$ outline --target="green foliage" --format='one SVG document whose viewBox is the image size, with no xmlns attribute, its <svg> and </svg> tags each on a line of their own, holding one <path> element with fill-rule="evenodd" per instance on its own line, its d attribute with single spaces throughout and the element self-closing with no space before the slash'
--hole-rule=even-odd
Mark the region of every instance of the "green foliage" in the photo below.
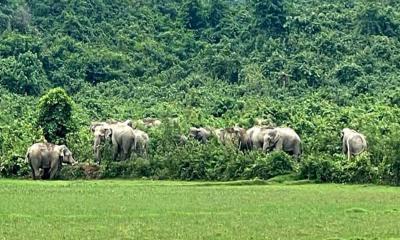
<svg viewBox="0 0 400 240">
<path fill-rule="evenodd" d="M 43 140 L 43 134 L 50 141 L 66 143 L 79 161 L 85 164 L 93 162 L 92 137 L 88 129 L 91 121 L 115 119 L 121 120 L 148 117 L 161 118 L 165 124 L 168 118 L 178 117 L 179 125 L 146 130 L 151 138 L 148 160 L 135 157 L 129 162 L 113 163 L 109 146 L 104 149 L 105 165 L 96 171 L 96 177 L 145 177 L 163 179 L 199 179 L 220 180 L 264 178 L 297 170 L 297 165 L 285 165 L 286 157 L 256 152 L 241 153 L 213 142 L 204 145 L 193 142 L 184 146 L 180 145 L 177 136 L 187 133 L 190 126 L 228 127 L 238 124 L 249 129 L 258 117 L 276 126 L 290 126 L 298 132 L 302 140 L 303 156 L 300 162 L 300 176 L 323 182 L 370 182 L 398 184 L 397 131 L 400 117 L 398 92 L 400 60 L 399 19 L 400 6 L 395 0 L 371 5 L 370 1 L 327 1 L 323 2 L 288 0 L 215 1 L 161 0 L 148 1 L 106 0 L 87 1 L 23 0 L 0 0 L 0 166 L 4 166 L 3 176 L 21 176 L 25 171 L 15 169 L 31 144 Z M 350 127 L 365 134 L 368 142 L 368 154 L 346 163 L 341 154 L 340 129 Z M 44 97 L 50 102 L 37 112 L 38 96 L 55 87 L 61 87 L 66 90 L 76 104 L 70 109 L 72 100 L 59 91 L 60 101 Z M 83 168 L 65 168 L 66 178 L 89 178 Z"/>
<path fill-rule="evenodd" d="M 286 21 L 286 12 L 284 6 L 284 0 L 270 0 L 266 1 L 262 0 L 253 0 L 254 8 L 254 13 L 256 17 L 257 25 L 259 28 L 273 35 L 279 35 L 285 32 L 284 28 Z"/>
<path fill-rule="evenodd" d="M 50 91 L 40 98 L 38 108 L 39 106 L 39 114 L 37 122 L 37 125 L 43 129 L 45 139 L 52 143 L 65 143 L 67 134 L 74 130 L 74 123 L 72 118 L 73 110 L 73 101 L 63 89 L 59 88 L 55 88 L 50 90 Z"/>
<path fill-rule="evenodd" d="M 336 72 L 336 77 L 340 83 L 345 84 L 349 84 L 347 83 L 354 84 L 354 80 L 358 77 L 362 76 L 363 72 L 361 67 L 356 64 L 344 64 L 338 68 Z"/>
<path fill-rule="evenodd" d="M 0 176 L 3 177 L 25 177 L 29 175 L 31 171 L 31 170 L 26 163 L 24 157 L 16 155 L 15 155 L 10 158 L 0 162 Z"/>
<path fill-rule="evenodd" d="M 187 1 L 184 7 L 185 9 L 185 13 L 184 20 L 187 28 L 192 29 L 199 29 L 205 26 L 204 17 L 202 12 L 202 8 L 201 3 L 199 0 L 189 0 L 191 1 Z"/>
<path fill-rule="evenodd" d="M 383 35 L 391 37 L 398 34 L 399 23 L 393 20 L 394 16 L 393 9 L 389 7 L 390 8 L 384 8 L 378 7 L 372 4 L 371 7 L 369 6 L 362 11 L 358 17 L 359 24 L 358 26 L 360 33 L 370 35 Z"/>
<path fill-rule="evenodd" d="M 300 170 L 300 177 L 305 178 L 316 180 L 318 182 L 333 182 L 337 181 L 340 182 L 340 168 L 338 165 L 338 161 L 332 161 L 331 156 L 315 155 L 309 155 L 301 161 Z M 338 160 L 341 161 L 340 157 Z"/>
<path fill-rule="evenodd" d="M 29 51 L 28 52 L 21 54 L 16 58 L 12 56 L 12 57 L 5 58 L 0 60 L 0 84 L 4 86 L 8 89 L 15 92 L 20 94 L 37 95 L 41 94 L 49 85 L 47 78 L 43 69 L 42 63 L 38 59 L 37 55 Z"/>
</svg>

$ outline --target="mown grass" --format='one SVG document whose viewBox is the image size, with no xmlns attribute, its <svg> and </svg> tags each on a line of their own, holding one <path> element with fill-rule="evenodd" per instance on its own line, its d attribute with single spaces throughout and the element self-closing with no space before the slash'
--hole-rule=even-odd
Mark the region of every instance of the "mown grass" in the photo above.
<svg viewBox="0 0 400 240">
<path fill-rule="evenodd" d="M 317 185 L 313 184 L 297 185 L 231 185 L 188 182 L 140 181 L 114 180 L 88 181 L 42 181 L 0 180 L 0 239 L 7 239 L 365 239 L 391 239 L 400 238 L 400 189 L 393 187 L 352 185 Z"/>
</svg>

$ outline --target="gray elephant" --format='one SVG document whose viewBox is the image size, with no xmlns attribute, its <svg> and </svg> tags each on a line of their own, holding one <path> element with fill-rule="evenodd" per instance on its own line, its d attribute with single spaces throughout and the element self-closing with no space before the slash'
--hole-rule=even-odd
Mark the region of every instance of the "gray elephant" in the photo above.
<svg viewBox="0 0 400 240">
<path fill-rule="evenodd" d="M 254 126 L 246 131 L 245 133 L 242 133 L 242 137 L 246 144 L 248 149 L 262 149 L 264 145 L 264 137 L 267 133 L 269 129 L 273 129 L 272 128 L 264 126 Z"/>
<path fill-rule="evenodd" d="M 148 134 L 143 131 L 136 129 L 134 131 L 134 145 L 132 150 L 138 154 L 139 154 L 143 156 L 147 156 L 147 152 L 149 140 L 149 138 Z"/>
<path fill-rule="evenodd" d="M 139 120 L 135 121 L 134 127 L 143 126 L 148 128 L 157 127 L 161 125 L 162 124 L 161 120 L 154 118 L 144 118 L 143 120 Z"/>
<path fill-rule="evenodd" d="M 242 142 L 242 137 L 246 131 L 246 130 L 237 126 L 233 126 L 235 127 L 231 127 L 216 129 L 214 132 L 214 133 L 217 137 L 219 141 L 220 142 L 224 145 L 234 145 L 238 147 L 240 147 Z"/>
<path fill-rule="evenodd" d="M 74 159 L 70 150 L 64 145 L 56 145 L 49 143 L 36 143 L 31 146 L 27 151 L 26 156 L 26 162 L 30 165 L 32 172 L 32 177 L 34 180 L 39 178 L 46 179 L 54 179 L 62 167 L 62 163 L 67 163 L 73 165 L 77 163 Z M 40 170 L 44 173 L 42 175 Z"/>
<path fill-rule="evenodd" d="M 292 155 L 296 158 L 300 157 L 301 151 L 301 140 L 297 133 L 293 129 L 289 128 L 283 128 L 277 127 L 275 128 L 268 128 L 264 136 L 263 147 L 263 151 L 272 150 L 276 151 L 280 150 Z"/>
<path fill-rule="evenodd" d="M 193 138 L 204 143 L 208 141 L 212 136 L 212 129 L 208 128 L 204 128 L 202 127 L 198 128 L 194 127 L 191 127 L 189 131 L 189 137 Z"/>
<path fill-rule="evenodd" d="M 354 130 L 348 128 L 344 128 L 341 132 L 342 144 L 342 151 L 344 155 L 345 153 L 350 161 L 351 156 L 357 155 L 363 152 L 367 149 L 367 143 L 366 139 L 364 135 Z"/>
<path fill-rule="evenodd" d="M 101 157 L 101 144 L 110 139 L 112 143 L 113 153 L 113 160 L 117 160 L 119 154 L 123 161 L 128 158 L 132 149 L 134 149 L 134 129 L 130 126 L 131 122 L 130 121 L 121 122 L 105 123 L 104 122 L 92 124 L 91 129 L 94 136 L 94 145 L 93 147 L 95 155 L 96 162 L 100 165 Z"/>
</svg>

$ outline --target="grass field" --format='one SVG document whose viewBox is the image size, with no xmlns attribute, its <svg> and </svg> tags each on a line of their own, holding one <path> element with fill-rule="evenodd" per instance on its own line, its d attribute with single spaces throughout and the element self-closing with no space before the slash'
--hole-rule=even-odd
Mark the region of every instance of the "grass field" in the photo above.
<svg viewBox="0 0 400 240">
<path fill-rule="evenodd" d="M 46 181 L 0 180 L 0 239 L 365 239 L 400 239 L 400 188 L 379 186 L 345 185 L 246 185 L 238 186 L 221 184 L 153 181 L 104 180 L 98 181 Z"/>
</svg>

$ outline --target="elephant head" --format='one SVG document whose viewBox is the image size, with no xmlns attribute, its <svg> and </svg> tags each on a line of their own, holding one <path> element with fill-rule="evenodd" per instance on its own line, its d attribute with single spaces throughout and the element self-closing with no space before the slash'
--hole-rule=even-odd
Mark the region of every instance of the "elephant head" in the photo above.
<svg viewBox="0 0 400 240">
<path fill-rule="evenodd" d="M 209 138 L 211 135 L 211 131 L 208 130 L 204 128 L 201 128 L 191 127 L 189 131 L 189 136 L 199 141 L 206 142 Z"/>
<path fill-rule="evenodd" d="M 131 127 L 132 128 L 133 128 L 133 124 L 132 120 L 129 119 L 124 122 L 122 123 L 124 124 Z"/>
<path fill-rule="evenodd" d="M 278 141 L 280 137 L 279 133 L 277 129 L 271 128 L 273 129 L 267 129 L 266 133 L 264 136 L 263 151 L 265 151 L 269 150 L 275 146 Z"/>
<path fill-rule="evenodd" d="M 57 150 L 59 153 L 60 162 L 63 163 L 65 163 L 73 165 L 77 164 L 78 162 L 73 158 L 72 153 L 65 145 L 60 145 L 62 146 L 57 146 Z"/>
<path fill-rule="evenodd" d="M 246 131 L 245 129 L 238 126 L 233 126 L 235 127 L 230 127 L 225 129 L 226 132 L 229 136 L 230 140 L 233 144 L 238 146 L 240 147 L 242 143 L 246 142 Z"/>
</svg>

